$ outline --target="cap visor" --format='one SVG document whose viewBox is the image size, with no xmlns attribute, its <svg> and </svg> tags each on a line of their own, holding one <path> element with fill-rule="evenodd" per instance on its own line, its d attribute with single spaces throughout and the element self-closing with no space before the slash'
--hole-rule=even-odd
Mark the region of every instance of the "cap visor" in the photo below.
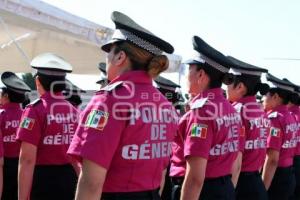
<svg viewBox="0 0 300 200">
<path fill-rule="evenodd" d="M 190 59 L 185 61 L 184 60 L 183 64 L 204 64 L 200 62 L 193 59 Z"/>
<path fill-rule="evenodd" d="M 101 47 L 102 50 L 108 53 L 110 51 L 111 45 L 117 42 L 123 41 L 125 40 L 117 39 L 112 39 L 109 41 Z"/>
</svg>

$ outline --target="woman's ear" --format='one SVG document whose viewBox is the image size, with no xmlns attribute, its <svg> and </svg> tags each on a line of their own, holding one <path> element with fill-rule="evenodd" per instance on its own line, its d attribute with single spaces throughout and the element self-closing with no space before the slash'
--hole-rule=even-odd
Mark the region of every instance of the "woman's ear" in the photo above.
<svg viewBox="0 0 300 200">
<path fill-rule="evenodd" d="M 119 51 L 121 52 L 116 53 L 113 57 L 112 61 L 115 66 L 120 66 L 124 65 L 124 64 L 126 61 L 128 57 L 126 53 L 123 51 Z"/>
<path fill-rule="evenodd" d="M 240 82 L 239 82 L 237 86 L 237 88 L 244 96 L 247 92 L 247 89 L 244 83 Z"/>
</svg>

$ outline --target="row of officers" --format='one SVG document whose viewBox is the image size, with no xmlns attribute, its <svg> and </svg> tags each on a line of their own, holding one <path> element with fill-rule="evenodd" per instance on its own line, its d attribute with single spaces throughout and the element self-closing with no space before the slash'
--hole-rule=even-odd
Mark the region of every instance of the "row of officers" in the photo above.
<svg viewBox="0 0 300 200">
<path fill-rule="evenodd" d="M 251 65 L 231 57 L 225 56 L 197 36 L 192 37 L 192 45 L 196 53 L 194 57 L 186 62 L 188 69 L 187 79 L 190 99 L 185 113 L 180 116 L 168 98 L 174 100 L 174 90 L 169 82 L 162 83 L 163 94 L 153 86 L 152 81 L 162 72 L 168 68 L 168 59 L 163 53 L 173 53 L 174 49 L 170 44 L 139 25 L 127 16 L 119 12 L 113 12 L 111 17 L 116 26 L 112 39 L 101 48 L 107 53 L 106 66 L 108 84 L 97 91 L 84 110 L 80 111 L 67 101 L 62 92 L 66 89 L 65 75 L 72 71 L 72 66 L 62 58 L 52 53 L 47 53 L 36 56 L 31 63 L 32 68 L 36 69 L 35 82 L 40 98 L 21 109 L 20 105 L 24 100 L 26 92 L 30 91 L 29 87 L 12 72 L 2 72 L 1 80 L 5 86 L 1 89 L 1 100 L 0 129 L 1 133 L 0 152 L 2 170 L 0 170 L 0 191 L 3 200 L 97 200 L 157 200 L 161 199 L 202 200 L 285 200 L 300 199 L 300 87 L 287 80 L 274 77 L 265 69 Z M 255 97 L 258 93 L 264 96 L 262 105 Z M 227 85 L 227 99 L 221 88 L 222 83 Z M 261 81 L 262 74 L 266 74 L 267 84 Z"/>
</svg>

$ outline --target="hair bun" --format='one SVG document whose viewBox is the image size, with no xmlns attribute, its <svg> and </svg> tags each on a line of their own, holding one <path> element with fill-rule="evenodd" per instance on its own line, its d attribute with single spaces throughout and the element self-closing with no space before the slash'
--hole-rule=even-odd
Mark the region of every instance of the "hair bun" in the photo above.
<svg viewBox="0 0 300 200">
<path fill-rule="evenodd" d="M 160 73 L 168 69 L 169 65 L 169 63 L 168 59 L 166 55 L 157 55 L 159 56 L 154 56 L 150 61 L 148 65 L 148 73 L 152 78 L 156 78 Z"/>
</svg>

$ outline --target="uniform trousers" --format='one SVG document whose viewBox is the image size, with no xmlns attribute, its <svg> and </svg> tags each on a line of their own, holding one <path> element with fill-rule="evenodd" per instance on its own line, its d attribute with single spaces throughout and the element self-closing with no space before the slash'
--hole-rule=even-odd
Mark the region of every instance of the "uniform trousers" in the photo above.
<svg viewBox="0 0 300 200">
<path fill-rule="evenodd" d="M 269 200 L 292 200 L 296 184 L 295 176 L 293 167 L 292 166 L 290 167 L 283 168 L 279 167 L 277 168 L 270 187 L 268 191 Z"/>
<path fill-rule="evenodd" d="M 227 175 L 229 176 L 224 176 L 216 178 L 206 178 L 204 182 L 200 197 L 201 200 L 235 200 L 235 196 L 234 187 L 231 180 L 231 176 Z M 183 177 L 176 177 L 178 178 L 173 177 L 172 180 L 172 200 L 179 200 L 180 198 L 182 185 L 183 183 Z"/>
<path fill-rule="evenodd" d="M 181 191 L 183 182 L 184 181 L 184 177 L 171 177 L 172 188 L 171 197 L 172 200 L 180 200 Z"/>
<path fill-rule="evenodd" d="M 231 180 L 231 176 L 229 175 L 225 176 L 224 176 L 216 178 L 206 178 L 200 195 L 200 200 L 235 200 L 235 193 L 233 184 Z"/>
<path fill-rule="evenodd" d="M 68 164 L 66 165 L 50 165 L 44 166 L 40 165 L 35 167 L 34 172 L 32 187 L 30 200 L 73 200 L 75 196 L 77 177 L 76 173 L 72 166 Z"/>
<path fill-rule="evenodd" d="M 294 195 L 294 199 L 296 200 L 300 200 L 300 156 L 295 156 L 294 159 L 294 166 L 295 172 L 296 182 L 296 186 Z"/>
<path fill-rule="evenodd" d="M 9 158 L 5 157 L 4 159 L 3 176 L 3 191 L 1 200 L 17 200 L 18 198 L 18 163 L 19 159 L 17 158 Z"/>
<path fill-rule="evenodd" d="M 236 189 L 236 199 L 239 200 L 267 200 L 268 198 L 268 194 L 265 187 L 263 182 L 261 176 L 258 171 L 256 172 L 241 172 L 238 181 Z"/>
</svg>

